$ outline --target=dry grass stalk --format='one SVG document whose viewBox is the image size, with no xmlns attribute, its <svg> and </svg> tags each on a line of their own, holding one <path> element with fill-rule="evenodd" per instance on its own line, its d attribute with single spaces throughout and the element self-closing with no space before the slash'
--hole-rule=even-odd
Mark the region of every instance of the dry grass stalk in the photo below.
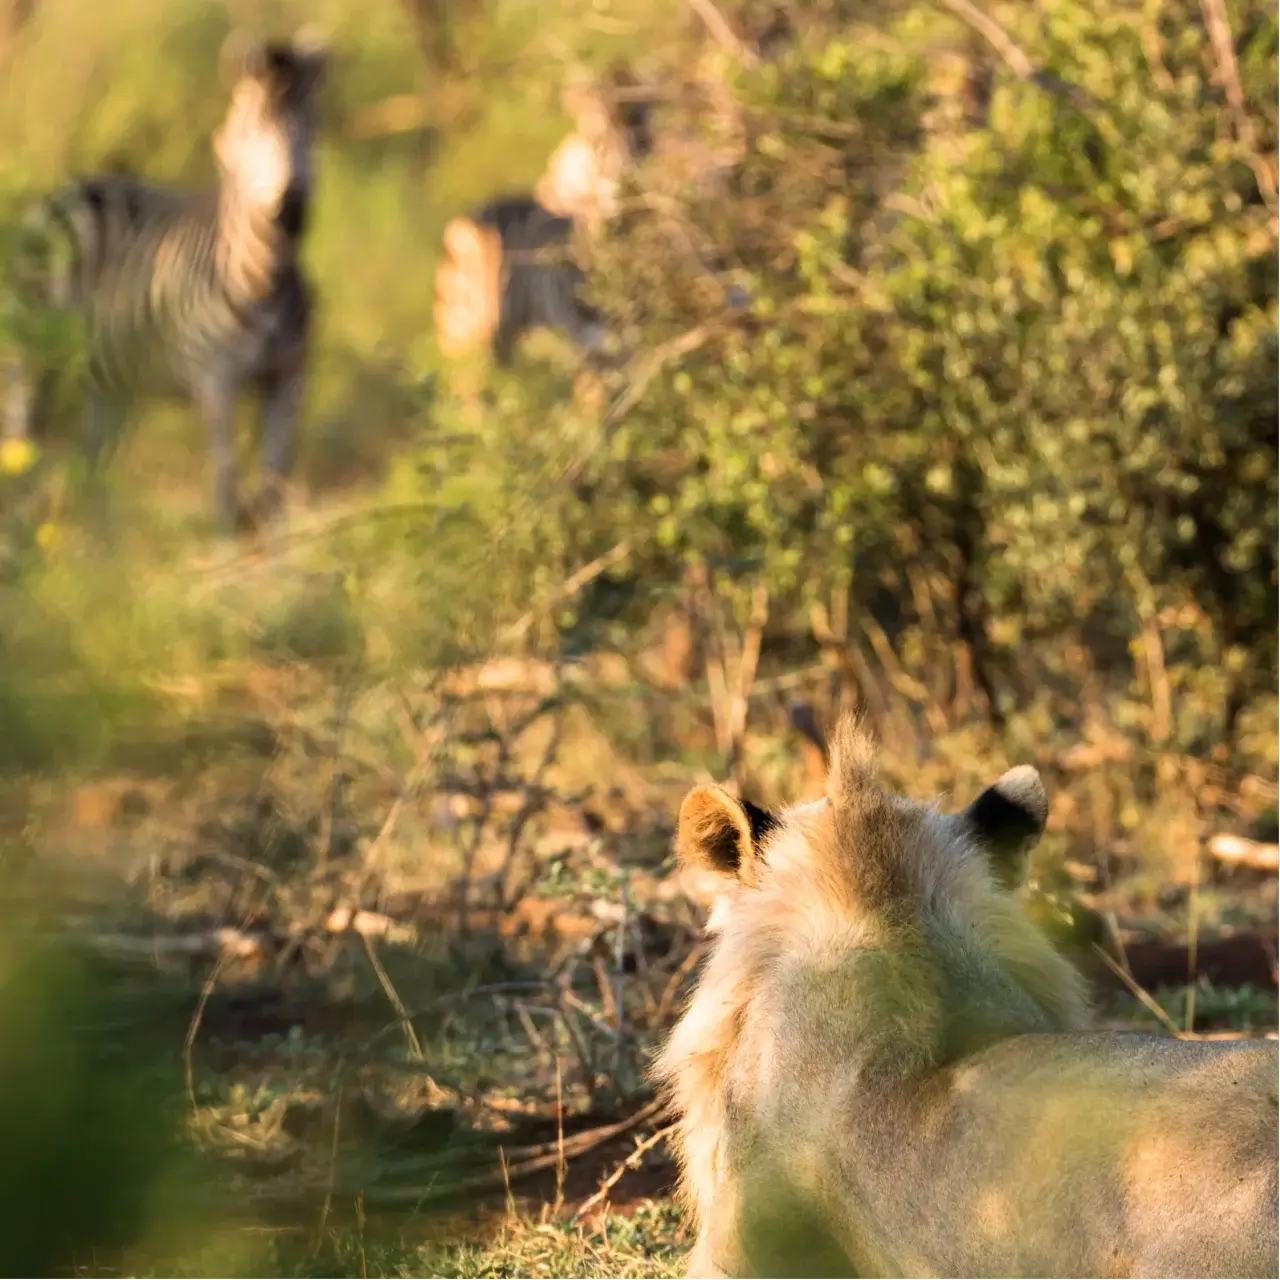
<svg viewBox="0 0 1280 1280">
<path fill-rule="evenodd" d="M 644 1155 L 664 1140 L 675 1128 L 675 1124 L 669 1124 L 656 1130 L 646 1138 L 636 1144 L 635 1149 L 625 1157 L 601 1183 L 598 1189 L 580 1204 L 574 1214 L 574 1219 L 581 1219 L 597 1207 L 607 1201 L 608 1194 L 628 1170 L 636 1170 L 640 1167 Z"/>
<path fill-rule="evenodd" d="M 425 1057 L 421 1045 L 406 1008 L 378 956 L 371 935 L 361 934 L 361 938 L 371 965 L 387 998 L 397 1015 L 409 1049 L 411 1058 L 415 1061 L 423 1061 Z"/>
</svg>

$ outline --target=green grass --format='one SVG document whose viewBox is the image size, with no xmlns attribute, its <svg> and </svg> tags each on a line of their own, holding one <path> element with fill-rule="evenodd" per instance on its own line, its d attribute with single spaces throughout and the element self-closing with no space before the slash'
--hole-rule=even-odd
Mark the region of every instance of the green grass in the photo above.
<svg viewBox="0 0 1280 1280">
<path fill-rule="evenodd" d="M 450 1244 L 412 1242 L 422 1231 L 411 1218 L 397 1222 L 394 1232 L 374 1227 L 228 1235 L 181 1259 L 164 1259 L 164 1266 L 149 1268 L 145 1265 L 124 1272 L 107 1265 L 77 1267 L 75 1274 L 86 1277 L 135 1276 L 245 1276 L 270 1275 L 307 1280 L 324 1277 L 585 1277 L 641 1277 L 652 1280 L 680 1275 L 688 1240 L 674 1208 L 668 1203 L 642 1202 L 626 1214 L 596 1213 L 588 1223 L 576 1223 L 569 1217 L 512 1210 L 484 1227 L 475 1241 Z"/>
</svg>

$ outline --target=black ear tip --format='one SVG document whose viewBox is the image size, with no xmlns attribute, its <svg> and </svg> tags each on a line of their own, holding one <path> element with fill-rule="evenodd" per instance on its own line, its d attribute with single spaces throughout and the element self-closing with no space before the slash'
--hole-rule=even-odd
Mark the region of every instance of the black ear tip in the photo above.
<svg viewBox="0 0 1280 1280">
<path fill-rule="evenodd" d="M 750 826 L 753 840 L 758 847 L 765 838 L 780 825 L 777 816 L 771 811 L 756 805 L 749 800 L 744 798 L 742 804 Z"/>
<path fill-rule="evenodd" d="M 996 781 L 993 788 L 1001 797 L 1025 812 L 1031 820 L 1035 822 L 1037 831 L 1042 831 L 1047 821 L 1048 813 L 1048 796 L 1039 772 L 1032 766 L 1022 765 L 1009 770 Z"/>
<path fill-rule="evenodd" d="M 1038 771 L 1028 766 L 1022 766 L 1008 771 L 978 796 L 966 812 L 970 828 L 989 849 L 996 852 L 1023 848 L 1038 841 L 1045 829 L 1048 813 L 1048 798 Z"/>
</svg>

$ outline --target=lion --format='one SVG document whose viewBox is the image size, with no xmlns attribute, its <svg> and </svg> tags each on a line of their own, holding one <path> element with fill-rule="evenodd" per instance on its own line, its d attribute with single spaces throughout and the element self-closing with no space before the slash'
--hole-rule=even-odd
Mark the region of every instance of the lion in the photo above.
<svg viewBox="0 0 1280 1280">
<path fill-rule="evenodd" d="M 715 871 L 724 885 L 707 923 L 713 944 L 692 996 L 654 1067 L 675 1111 L 681 1189 L 698 1226 L 688 1276 L 1275 1276 L 1280 1266 L 1277 1225 L 1277 1045 L 1273 1042 L 1199 1042 L 1093 1029 L 1084 980 L 1023 912 L 1015 895 L 1046 822 L 1049 803 L 1039 773 L 1027 765 L 1008 771 L 958 814 L 884 792 L 869 739 L 847 718 L 835 734 L 825 797 L 775 814 L 714 786 L 695 786 L 680 809 L 675 848 L 683 865 Z"/>
</svg>

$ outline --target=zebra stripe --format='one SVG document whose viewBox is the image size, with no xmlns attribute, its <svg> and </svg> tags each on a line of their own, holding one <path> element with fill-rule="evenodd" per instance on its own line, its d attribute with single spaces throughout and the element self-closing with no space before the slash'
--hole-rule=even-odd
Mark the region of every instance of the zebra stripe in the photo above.
<svg viewBox="0 0 1280 1280">
<path fill-rule="evenodd" d="M 543 327 L 558 331 L 579 346 L 593 352 L 601 350 L 607 332 L 600 312 L 585 301 L 581 293 L 586 278 L 572 256 L 573 219 L 552 213 L 530 196 L 514 196 L 495 199 L 473 213 L 472 220 L 479 226 L 496 232 L 501 242 L 503 277 L 498 324 L 492 339 L 498 362 L 508 364 L 523 333 Z"/>
<path fill-rule="evenodd" d="M 235 400 L 248 388 L 259 392 L 263 419 L 263 463 L 269 479 L 264 501 L 274 507 L 289 470 L 310 329 L 311 291 L 298 259 L 312 187 L 311 162 L 318 94 L 326 65 L 325 53 L 304 35 L 291 43 L 269 42 L 247 48 L 227 113 L 214 141 L 220 180 L 213 191 L 193 193 L 156 186 L 130 175 L 114 174 L 75 180 L 46 201 L 34 220 L 44 248 L 35 266 L 47 303 L 80 309 L 88 321 L 90 397 L 86 445 L 92 462 L 117 440 L 126 406 L 145 397 L 181 397 L 195 402 L 209 429 L 216 473 L 216 506 L 224 534 L 233 532 L 237 518 L 232 434 Z M 25 422 L 10 427 L 10 434 L 26 434 Z"/>
</svg>

